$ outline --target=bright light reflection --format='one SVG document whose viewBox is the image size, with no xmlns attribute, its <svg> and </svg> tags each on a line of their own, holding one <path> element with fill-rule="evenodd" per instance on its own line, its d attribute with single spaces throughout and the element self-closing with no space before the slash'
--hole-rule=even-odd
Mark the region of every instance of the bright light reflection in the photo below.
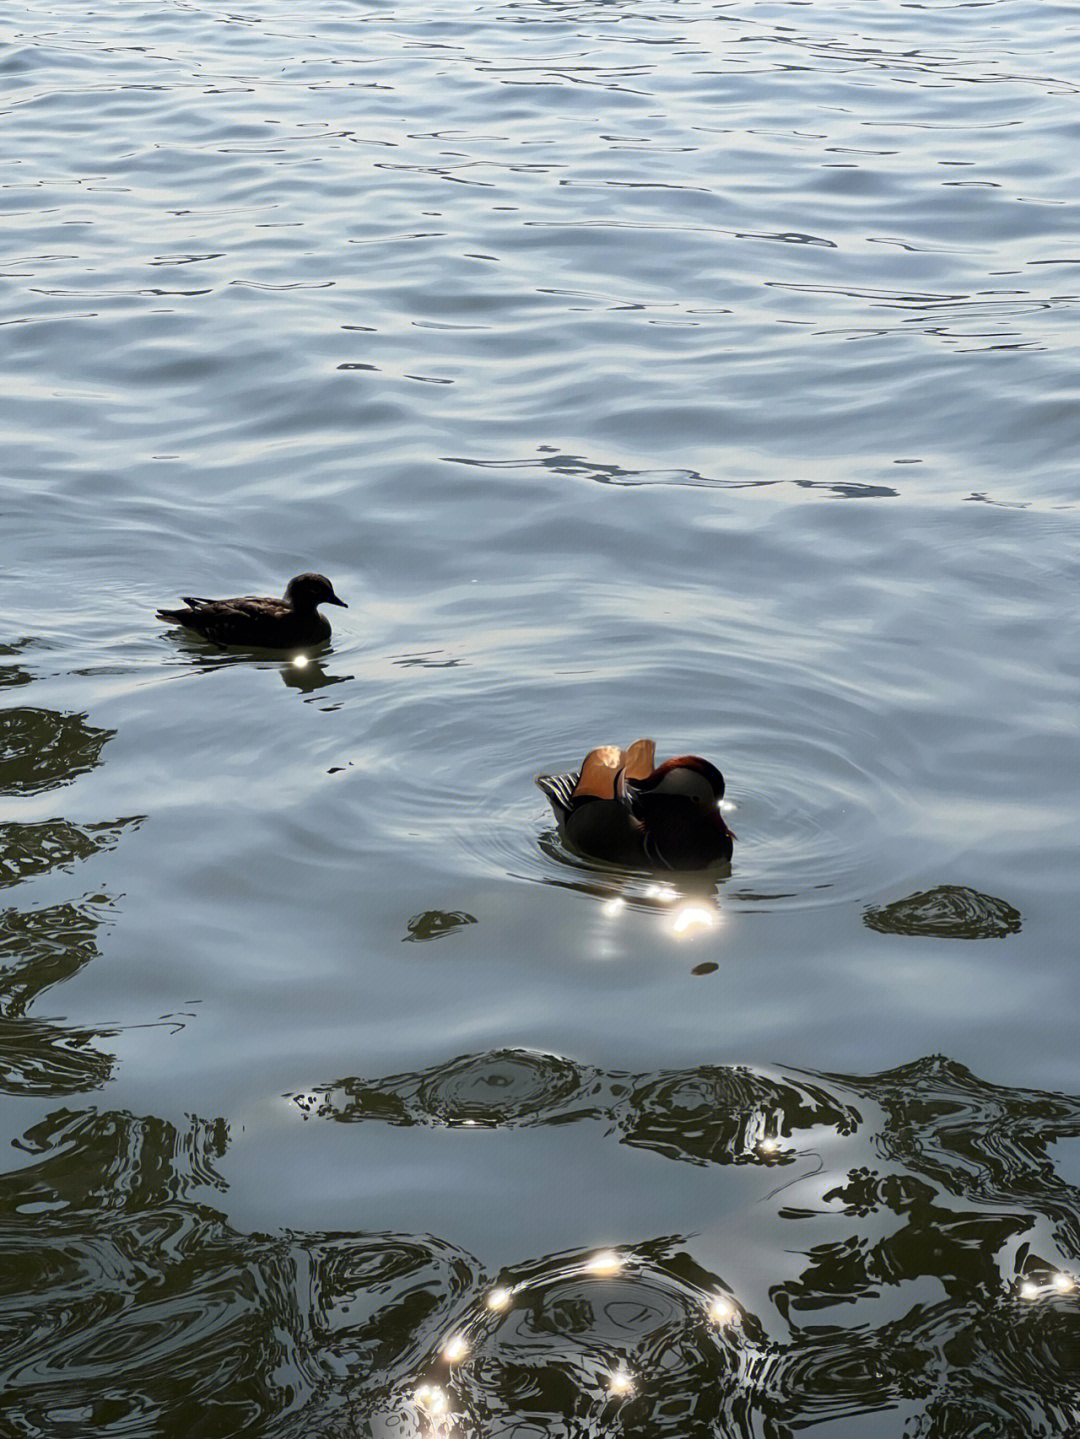
<svg viewBox="0 0 1080 1439">
<path fill-rule="evenodd" d="M 299 654 L 294 657 L 292 662 L 294 667 L 298 669 L 303 669 L 308 665 L 309 661 L 308 657 L 303 654 Z"/>
<path fill-rule="evenodd" d="M 616 896 L 605 902 L 602 907 L 604 915 L 613 916 L 619 913 L 625 905 L 624 897 Z"/>
<path fill-rule="evenodd" d="M 464 1337 L 460 1334 L 451 1336 L 444 1345 L 442 1352 L 443 1358 L 449 1363 L 456 1363 L 464 1359 L 468 1352 L 468 1345 Z"/>
<path fill-rule="evenodd" d="M 710 928 L 718 921 L 716 911 L 697 904 L 689 903 L 680 907 L 673 918 L 672 931 L 676 936 L 682 936 L 697 929 Z"/>
<path fill-rule="evenodd" d="M 447 1395 L 440 1387 L 429 1385 L 423 1385 L 414 1392 L 414 1402 L 430 1416 L 436 1416 L 444 1414 L 448 1407 Z"/>
<path fill-rule="evenodd" d="M 774 1138 L 763 1138 L 759 1143 L 758 1147 L 761 1152 L 768 1154 L 775 1153 L 778 1149 L 778 1141 Z"/>
<path fill-rule="evenodd" d="M 1074 1281 L 1071 1275 L 1063 1272 L 1058 1272 L 1053 1277 L 1052 1281 L 1052 1286 L 1056 1291 L 1061 1293 L 1070 1292 L 1074 1286 Z"/>
<path fill-rule="evenodd" d="M 505 1310 L 513 1300 L 513 1291 L 505 1287 L 492 1290 L 487 1297 L 486 1304 L 488 1309 L 494 1312 L 499 1312 Z"/>
<path fill-rule="evenodd" d="M 726 1296 L 717 1296 L 709 1306 L 709 1318 L 716 1324 L 726 1324 L 735 1322 L 737 1318 L 737 1311 L 735 1306 Z"/>
<path fill-rule="evenodd" d="M 677 898 L 677 892 L 672 886 L 660 883 L 650 883 L 645 890 L 644 894 L 645 898 L 656 902 L 671 903 Z"/>
<path fill-rule="evenodd" d="M 1038 1285 L 1030 1281 L 1025 1281 L 1020 1288 L 1021 1297 L 1027 1300 L 1037 1298 L 1039 1291 Z"/>
<path fill-rule="evenodd" d="M 620 1256 L 614 1250 L 603 1250 L 592 1256 L 587 1263 L 586 1267 L 589 1272 L 596 1274 L 614 1274 L 621 1270 L 623 1262 Z"/>
<path fill-rule="evenodd" d="M 609 1383 L 609 1393 L 618 1396 L 626 1395 L 633 1392 L 633 1378 L 623 1367 L 612 1373 Z"/>
</svg>

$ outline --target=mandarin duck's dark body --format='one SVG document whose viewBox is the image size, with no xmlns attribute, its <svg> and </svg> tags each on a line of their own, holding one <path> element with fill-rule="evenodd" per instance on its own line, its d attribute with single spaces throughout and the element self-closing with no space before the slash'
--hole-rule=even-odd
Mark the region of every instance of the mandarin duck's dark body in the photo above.
<svg viewBox="0 0 1080 1439">
<path fill-rule="evenodd" d="M 318 606 L 325 603 L 348 607 L 336 595 L 329 580 L 321 574 L 307 573 L 290 580 L 282 598 L 247 596 L 216 600 L 183 595 L 184 609 L 158 609 L 158 619 L 183 626 L 218 644 L 258 648 L 294 648 L 322 643 L 331 637 L 330 622 L 318 612 Z"/>
<path fill-rule="evenodd" d="M 725 790 L 723 775 L 708 760 L 685 754 L 655 766 L 655 742 L 641 738 L 624 751 L 612 745 L 591 750 L 577 773 L 537 777 L 536 783 L 550 800 L 562 839 L 581 853 L 610 863 L 661 870 L 699 870 L 731 860 L 734 836 L 724 821 L 718 805 Z"/>
</svg>

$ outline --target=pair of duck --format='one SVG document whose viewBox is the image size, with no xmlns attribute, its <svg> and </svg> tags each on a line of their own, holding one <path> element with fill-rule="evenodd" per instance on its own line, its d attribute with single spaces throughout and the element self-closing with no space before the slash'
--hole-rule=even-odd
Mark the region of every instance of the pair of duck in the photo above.
<svg viewBox="0 0 1080 1439">
<path fill-rule="evenodd" d="M 660 870 L 701 870 L 730 860 L 734 837 L 719 809 L 726 788 L 723 776 L 713 764 L 697 755 L 680 755 L 657 766 L 654 741 L 642 738 L 625 750 L 609 745 L 591 750 L 576 773 L 538 776 L 536 782 L 550 802 L 563 840 L 580 853 L 609 863 Z M 213 643 L 251 648 L 291 649 L 324 643 L 331 635 L 330 622 L 318 612 L 320 604 L 346 606 L 323 574 L 307 573 L 291 579 L 282 598 L 247 596 L 216 600 L 193 596 L 183 596 L 184 609 L 158 609 L 157 618 L 187 628 Z"/>
</svg>

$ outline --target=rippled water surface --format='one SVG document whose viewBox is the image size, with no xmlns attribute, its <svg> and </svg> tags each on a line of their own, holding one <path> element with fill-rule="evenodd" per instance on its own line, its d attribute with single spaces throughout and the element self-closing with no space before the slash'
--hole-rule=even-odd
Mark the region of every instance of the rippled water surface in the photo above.
<svg viewBox="0 0 1080 1439">
<path fill-rule="evenodd" d="M 1080 1073 L 1076 1059 L 1077 657 L 1080 238 L 1080 20 L 1053 0 L 903 3 L 398 3 L 16 3 L 0 51 L 0 346 L 5 562 L 0 587 L 0 1433 L 24 1439 L 345 1439 L 793 1439 L 1059 1439 L 1080 1434 Z M 693 887 L 580 862 L 562 848 L 535 777 L 642 734 L 722 766 L 739 840 L 730 870 Z M 153 620 L 180 593 L 272 592 L 308 568 L 326 571 L 345 600 L 329 648 L 303 657 L 224 654 Z"/>
</svg>

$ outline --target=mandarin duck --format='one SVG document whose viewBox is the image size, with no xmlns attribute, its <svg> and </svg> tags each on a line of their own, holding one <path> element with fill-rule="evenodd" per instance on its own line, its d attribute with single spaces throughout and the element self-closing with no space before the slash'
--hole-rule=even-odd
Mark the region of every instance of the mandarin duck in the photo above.
<svg viewBox="0 0 1080 1439">
<path fill-rule="evenodd" d="M 160 609 L 156 612 L 158 619 L 183 626 L 217 644 L 262 648 L 289 648 L 318 644 L 330 638 L 330 622 L 318 612 L 318 606 L 323 603 L 347 607 L 346 603 L 337 597 L 329 580 L 319 573 L 304 573 L 290 580 L 282 598 L 250 596 L 214 600 L 193 596 L 182 596 L 186 609 Z"/>
<path fill-rule="evenodd" d="M 718 805 L 726 790 L 723 776 L 711 762 L 694 755 L 681 755 L 656 766 L 654 741 L 641 738 L 624 751 L 615 746 L 602 746 L 589 752 L 577 773 L 538 776 L 536 782 L 551 803 L 562 839 L 584 855 L 622 865 L 660 870 L 698 870 L 731 860 L 734 835 L 724 820 Z"/>
</svg>

